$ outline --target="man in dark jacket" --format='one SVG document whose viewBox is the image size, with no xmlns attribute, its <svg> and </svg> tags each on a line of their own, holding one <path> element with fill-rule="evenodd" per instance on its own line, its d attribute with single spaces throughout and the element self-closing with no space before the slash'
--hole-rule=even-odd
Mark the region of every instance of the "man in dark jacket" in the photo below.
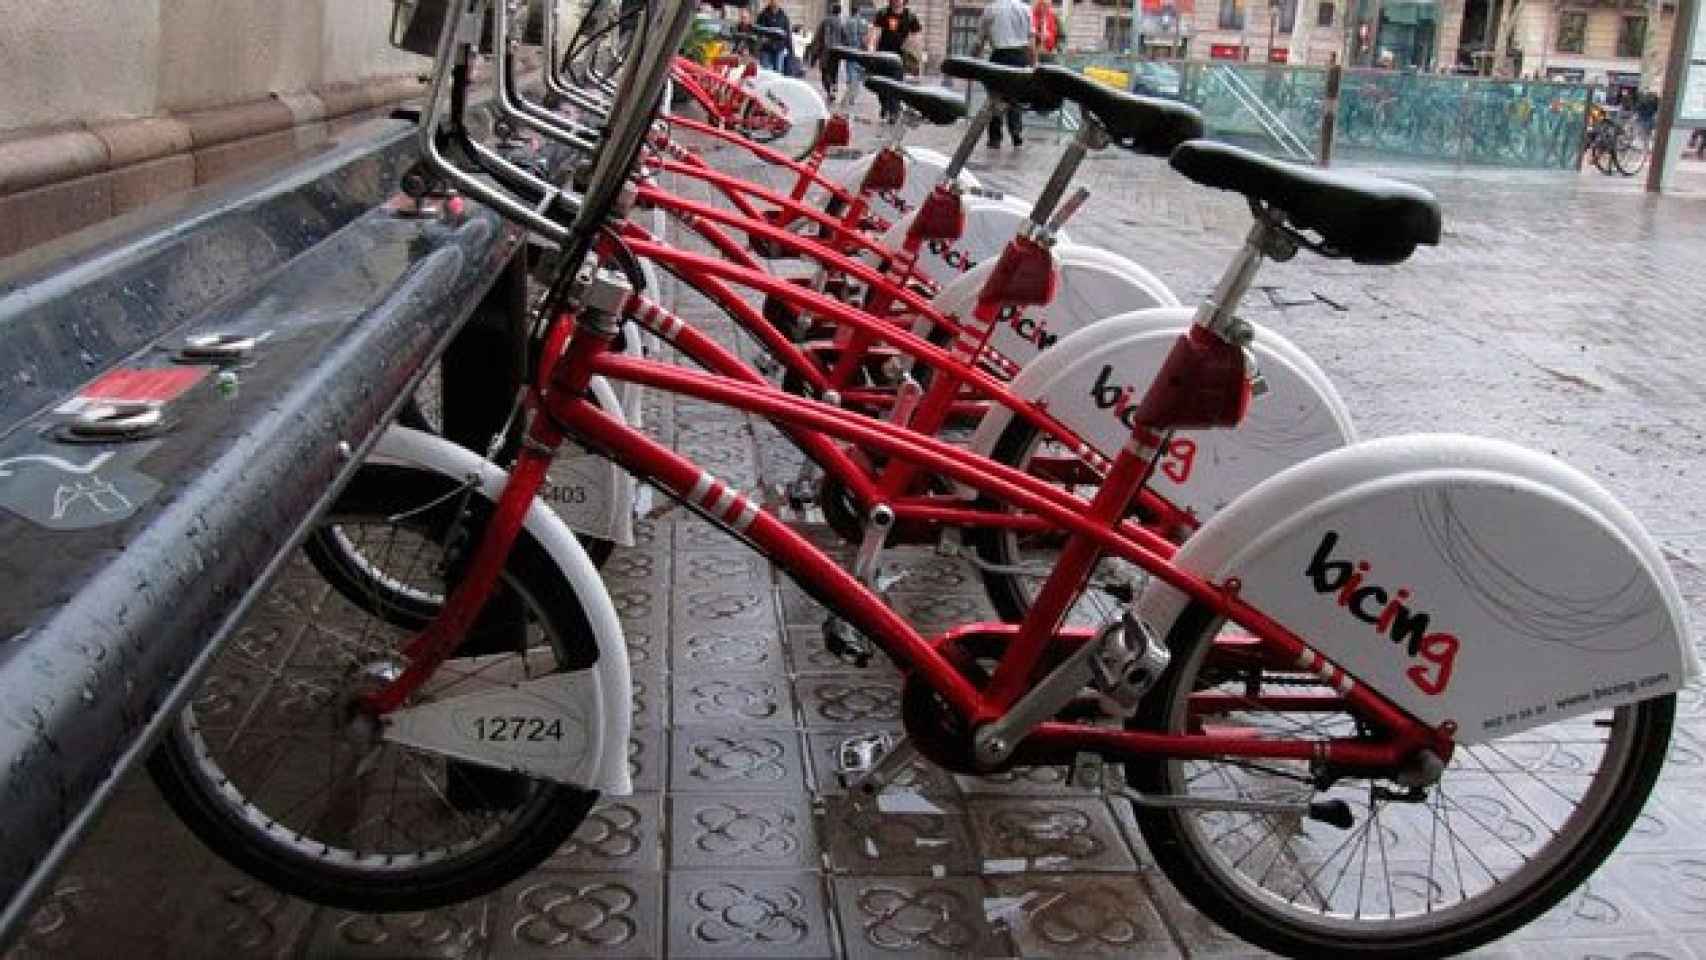
<svg viewBox="0 0 1706 960">
<path fill-rule="evenodd" d="M 760 42 L 759 60 L 761 66 L 780 73 L 786 73 L 788 54 L 788 48 L 791 44 L 791 25 L 785 12 L 781 9 L 778 0 L 768 0 L 756 19 L 757 26 L 777 29 L 782 32 L 781 38 L 766 36 Z"/>
</svg>

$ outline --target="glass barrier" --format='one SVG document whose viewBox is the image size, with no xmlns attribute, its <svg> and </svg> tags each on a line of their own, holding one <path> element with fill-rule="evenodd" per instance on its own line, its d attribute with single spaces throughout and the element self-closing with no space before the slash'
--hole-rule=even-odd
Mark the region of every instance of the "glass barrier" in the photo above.
<svg viewBox="0 0 1706 960">
<path fill-rule="evenodd" d="M 1394 159 L 1476 166 L 1576 169 L 1591 87 L 1581 84 L 1419 75 L 1376 70 L 1347 70 L 1342 81 L 1334 144 L 1335 158 L 1362 162 Z"/>
<path fill-rule="evenodd" d="M 1574 170 L 1578 165 L 1590 88 L 1585 84 L 1457 77 L 1373 69 L 1344 70 L 1331 147 L 1334 163 L 1371 164 L 1397 162 Z M 1202 110 L 1209 136 L 1287 159 L 1314 163 L 1320 155 L 1328 68 L 1236 62 L 1142 60 L 1119 54 L 1075 54 L 1062 58 L 1064 63 L 1108 83 L 1144 94 L 1182 99 Z M 1068 109 L 1064 126 L 1075 127 L 1075 115 Z"/>
</svg>

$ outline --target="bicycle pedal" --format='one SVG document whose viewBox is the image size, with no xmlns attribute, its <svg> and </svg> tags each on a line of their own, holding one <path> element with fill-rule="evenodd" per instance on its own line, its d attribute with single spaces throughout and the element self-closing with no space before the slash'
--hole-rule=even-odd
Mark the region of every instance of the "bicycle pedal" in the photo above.
<svg viewBox="0 0 1706 960">
<path fill-rule="evenodd" d="M 894 748 L 894 737 L 885 731 L 851 737 L 842 741 L 836 750 L 836 775 L 844 789 L 851 789 L 877 767 L 882 758 Z"/>
<path fill-rule="evenodd" d="M 869 640 L 844 621 L 837 617 L 832 617 L 825 622 L 823 633 L 826 650 L 841 661 L 857 668 L 864 668 L 868 666 L 874 654 L 874 650 Z"/>
<path fill-rule="evenodd" d="M 912 571 L 908 569 L 904 569 L 897 572 L 887 573 L 880 571 L 875 579 L 874 590 L 879 596 L 887 600 L 889 592 L 896 586 L 908 578 Z"/>
<path fill-rule="evenodd" d="M 803 511 L 809 506 L 817 505 L 818 497 L 818 485 L 815 479 L 802 478 L 795 479 L 788 487 L 786 493 L 788 503 L 795 511 Z"/>
<path fill-rule="evenodd" d="M 1104 773 L 1104 761 L 1100 755 L 1087 752 L 1080 752 L 1075 755 L 1073 764 L 1068 770 L 1066 784 L 1085 788 L 1096 789 L 1101 786 Z"/>
</svg>

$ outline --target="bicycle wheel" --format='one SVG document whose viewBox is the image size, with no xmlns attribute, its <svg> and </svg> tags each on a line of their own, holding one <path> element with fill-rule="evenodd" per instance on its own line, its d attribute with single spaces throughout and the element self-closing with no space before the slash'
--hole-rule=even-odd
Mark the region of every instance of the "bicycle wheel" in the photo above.
<svg viewBox="0 0 1706 960">
<path fill-rule="evenodd" d="M 1612 851 L 1642 809 L 1664 759 L 1676 707 L 1673 695 L 1471 746 L 1459 746 L 1441 780 L 1418 799 L 1401 800 L 1395 783 L 1341 780 L 1325 792 L 1314 789 L 1307 763 L 1156 759 L 1127 764 L 1130 785 L 1144 794 L 1283 801 L 1344 800 L 1356 814 L 1353 827 L 1343 830 L 1288 814 L 1136 808 L 1138 825 L 1158 864 L 1187 900 L 1230 931 L 1264 948 L 1296 956 L 1436 957 L 1473 948 L 1504 935 L 1537 917 L 1582 883 Z M 1210 610 L 1192 605 L 1168 633 L 1174 665 L 1142 705 L 1133 726 L 1176 732 L 1207 726 L 1277 736 L 1346 736 L 1374 729 L 1348 713 L 1282 712 L 1249 699 L 1285 688 L 1319 699 L 1333 695 L 1310 674 L 1258 672 L 1215 658 L 1212 640 L 1220 629 Z M 1192 694 L 1208 690 L 1243 709 L 1192 716 Z"/>
<path fill-rule="evenodd" d="M 1618 127 L 1610 158 L 1617 170 L 1625 176 L 1634 176 L 1644 169 L 1650 152 L 1646 135 L 1633 123 Z"/>
<path fill-rule="evenodd" d="M 318 578 L 311 563 L 296 562 L 225 647 L 149 762 L 150 773 L 175 812 L 204 843 L 240 869 L 288 893 L 327 905 L 362 911 L 419 910 L 467 899 L 497 888 L 544 860 L 582 822 L 597 793 L 448 759 L 384 740 L 376 727 L 356 720 L 354 698 L 394 677 L 413 631 L 373 614 L 383 603 L 350 604 Z M 458 652 L 435 675 L 413 702 L 511 685 L 520 680 L 589 666 L 596 657 L 590 626 L 569 582 L 525 529 L 505 566 L 502 593 L 494 596 Z M 324 522 L 361 539 L 360 555 L 379 557 L 386 575 L 432 610 L 444 592 L 437 556 L 460 500 L 459 480 L 417 468 L 365 465 L 338 499 Z M 475 497 L 479 512 L 489 512 L 491 502 Z"/>
<path fill-rule="evenodd" d="M 304 544 L 305 554 L 316 570 L 348 600 L 400 627 L 418 630 L 432 617 L 442 597 L 423 595 L 400 580 L 388 576 L 372 557 L 360 554 L 358 541 L 336 525 L 321 525 L 309 534 Z M 398 418 L 398 424 L 424 432 L 443 435 L 442 379 L 436 370 L 430 372 L 407 402 Z M 578 532 L 575 536 L 596 568 L 602 569 L 614 549 L 614 541 Z M 553 472 L 565 469 L 561 464 L 553 464 Z"/>
</svg>

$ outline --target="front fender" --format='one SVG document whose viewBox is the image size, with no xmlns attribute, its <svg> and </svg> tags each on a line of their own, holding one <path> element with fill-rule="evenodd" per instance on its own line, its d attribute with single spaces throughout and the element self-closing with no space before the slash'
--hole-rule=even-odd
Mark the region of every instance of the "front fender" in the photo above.
<svg viewBox="0 0 1706 960">
<path fill-rule="evenodd" d="M 588 732 L 590 745 L 575 779 L 584 785 L 608 794 L 625 795 L 632 792 L 626 749 L 631 732 L 633 690 L 630 666 L 622 628 L 602 579 L 571 530 L 537 497 L 525 517 L 525 528 L 543 546 L 569 582 L 591 628 L 598 655 L 586 688 L 594 702 L 584 710 L 584 718 L 595 727 Z M 483 493 L 495 501 L 500 496 L 508 474 L 471 451 L 438 436 L 392 425 L 376 444 L 370 458 L 377 462 L 412 465 L 453 478 L 477 477 Z"/>
</svg>

